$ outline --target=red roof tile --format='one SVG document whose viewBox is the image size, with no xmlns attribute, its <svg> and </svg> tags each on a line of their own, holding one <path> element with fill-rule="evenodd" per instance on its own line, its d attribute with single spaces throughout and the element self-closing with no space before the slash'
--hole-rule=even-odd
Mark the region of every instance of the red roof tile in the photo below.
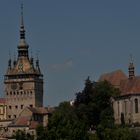
<svg viewBox="0 0 140 140">
<path fill-rule="evenodd" d="M 127 77 L 124 72 L 120 70 L 117 70 L 110 73 L 107 73 L 100 76 L 99 81 L 103 81 L 106 80 L 110 82 L 110 83 L 116 87 L 119 87 L 120 86 L 120 82 L 125 79 L 127 79 Z"/>
<path fill-rule="evenodd" d="M 99 78 L 99 82 L 100 81 L 106 80 L 110 82 L 111 84 L 120 89 L 121 93 L 121 95 L 134 94 L 140 93 L 140 76 L 136 76 L 132 78 L 127 78 L 127 76 L 120 70 L 115 71 L 110 73 L 104 74 Z"/>
<path fill-rule="evenodd" d="M 15 122 L 15 124 L 14 125 L 20 126 L 18 125 L 23 126 L 29 125 L 30 119 L 31 121 L 31 116 L 19 116 Z"/>
<path fill-rule="evenodd" d="M 134 77 L 131 79 L 122 80 L 120 84 L 120 89 L 122 93 L 122 95 L 129 94 L 133 94 L 140 93 L 140 76 L 135 76 L 137 77 Z"/>
</svg>

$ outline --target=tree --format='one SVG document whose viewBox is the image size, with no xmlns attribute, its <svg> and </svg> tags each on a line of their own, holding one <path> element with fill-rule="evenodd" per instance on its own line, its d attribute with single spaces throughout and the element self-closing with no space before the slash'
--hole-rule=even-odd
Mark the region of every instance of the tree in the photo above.
<svg viewBox="0 0 140 140">
<path fill-rule="evenodd" d="M 18 130 L 18 132 L 17 130 L 13 136 L 14 139 L 19 140 L 34 140 L 34 136 L 29 134 L 30 133 L 26 133 L 25 131 Z"/>
<path fill-rule="evenodd" d="M 47 132 L 46 128 L 41 125 L 39 125 L 36 129 L 36 136 L 37 134 L 36 138 L 37 136 L 36 140 L 47 140 L 46 136 L 47 138 Z"/>
<path fill-rule="evenodd" d="M 75 105 L 84 104 L 88 105 L 87 104 L 91 101 L 93 95 L 94 89 L 94 85 L 95 83 L 90 81 L 89 77 L 88 77 L 85 82 L 85 86 L 82 92 L 80 92 L 76 93 Z"/>
<path fill-rule="evenodd" d="M 99 127 L 98 125 L 97 133 L 93 134 L 92 137 L 95 137 L 96 135 L 96 139 L 101 140 L 138 140 L 140 139 L 140 135 L 139 132 L 137 132 L 133 130 L 130 128 L 124 127 L 126 128 L 119 127 L 115 127 L 111 129 L 112 128 L 104 128 L 100 125 Z M 92 139 L 90 140 L 95 140 L 93 139 Z"/>
<path fill-rule="evenodd" d="M 54 112 L 49 120 L 49 121 L 47 129 L 47 140 L 79 140 L 88 140 L 87 130 L 85 124 L 79 120 L 77 116 L 73 107 L 67 102 L 63 102 L 56 108 L 55 112 Z"/>
<path fill-rule="evenodd" d="M 105 127 L 111 127 L 113 124 L 113 110 L 111 101 L 111 97 L 118 95 L 119 95 L 120 91 L 112 86 L 109 82 L 105 81 L 96 83 L 90 81 L 89 77 L 88 77 L 85 83 L 85 86 L 83 91 L 76 94 L 75 107 L 77 114 L 81 120 L 86 121 L 90 130 L 91 128 L 96 129 L 100 123 Z"/>
</svg>

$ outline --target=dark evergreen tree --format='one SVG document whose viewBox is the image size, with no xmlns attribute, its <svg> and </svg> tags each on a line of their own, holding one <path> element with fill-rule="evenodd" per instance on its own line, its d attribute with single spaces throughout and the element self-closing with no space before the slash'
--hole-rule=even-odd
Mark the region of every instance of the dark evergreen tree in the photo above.
<svg viewBox="0 0 140 140">
<path fill-rule="evenodd" d="M 81 120 L 85 121 L 88 125 L 89 129 L 96 129 L 99 124 L 102 123 L 103 126 L 104 124 L 104 127 L 111 127 L 113 124 L 113 110 L 111 101 L 111 97 L 118 95 L 119 95 L 120 91 L 112 86 L 109 82 L 105 81 L 96 83 L 90 81 L 89 77 L 88 77 L 85 83 L 85 86 L 83 91 L 76 94 L 75 107 L 77 114 Z"/>
</svg>

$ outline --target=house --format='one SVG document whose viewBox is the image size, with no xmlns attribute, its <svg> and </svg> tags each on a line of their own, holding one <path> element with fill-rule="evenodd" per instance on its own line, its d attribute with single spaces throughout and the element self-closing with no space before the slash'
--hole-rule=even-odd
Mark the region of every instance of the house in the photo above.
<svg viewBox="0 0 140 140">
<path fill-rule="evenodd" d="M 44 107 L 40 107 L 36 108 L 26 107 L 20 114 L 18 118 L 14 120 L 11 124 L 8 125 L 8 135 L 9 137 L 13 135 L 15 132 L 19 130 L 24 131 L 31 134 L 32 135 L 36 135 L 36 130 L 37 126 L 42 125 L 45 127 L 46 127 L 48 123 L 48 119 L 50 115 L 51 114 L 50 109 Z"/>
</svg>

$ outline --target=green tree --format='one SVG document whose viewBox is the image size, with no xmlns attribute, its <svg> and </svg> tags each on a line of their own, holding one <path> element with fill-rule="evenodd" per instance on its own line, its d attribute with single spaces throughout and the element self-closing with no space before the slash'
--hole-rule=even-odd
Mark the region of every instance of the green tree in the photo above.
<svg viewBox="0 0 140 140">
<path fill-rule="evenodd" d="M 100 125 L 99 127 L 98 125 L 97 133 L 92 135 L 94 136 L 98 136 L 96 137 L 100 140 L 138 140 L 140 139 L 140 135 L 138 131 L 137 133 L 135 130 L 130 129 L 132 128 L 129 128 L 115 127 L 111 129 L 109 128 L 104 128 Z M 93 140 L 95 139 L 90 139 Z"/>
<path fill-rule="evenodd" d="M 79 140 L 88 140 L 88 136 L 86 126 L 83 122 L 79 121 L 78 117 L 77 116 L 73 107 L 72 108 L 68 102 L 63 102 L 65 103 L 62 103 L 57 107 L 55 111 L 52 115 L 52 116 L 49 120 L 47 132 L 47 140 Z"/>
<path fill-rule="evenodd" d="M 99 124 L 101 123 L 104 127 L 112 127 L 114 121 L 113 118 L 113 110 L 111 101 L 111 97 L 118 95 L 119 95 L 120 91 L 112 86 L 109 82 L 105 81 L 96 83 L 90 81 L 89 77 L 88 77 L 85 83 L 85 87 L 83 91 L 76 94 L 75 107 L 77 114 L 81 120 L 86 121 L 86 124 L 87 122 L 89 128 L 96 129 Z"/>
<path fill-rule="evenodd" d="M 14 139 L 19 140 L 34 140 L 34 136 L 29 134 L 30 133 L 26 133 L 25 131 L 18 130 L 18 132 L 17 130 L 13 136 Z"/>
<path fill-rule="evenodd" d="M 37 134 L 36 138 L 37 136 L 36 140 L 47 140 L 47 132 L 46 128 L 41 125 L 39 125 L 36 129 L 36 136 Z"/>
</svg>

